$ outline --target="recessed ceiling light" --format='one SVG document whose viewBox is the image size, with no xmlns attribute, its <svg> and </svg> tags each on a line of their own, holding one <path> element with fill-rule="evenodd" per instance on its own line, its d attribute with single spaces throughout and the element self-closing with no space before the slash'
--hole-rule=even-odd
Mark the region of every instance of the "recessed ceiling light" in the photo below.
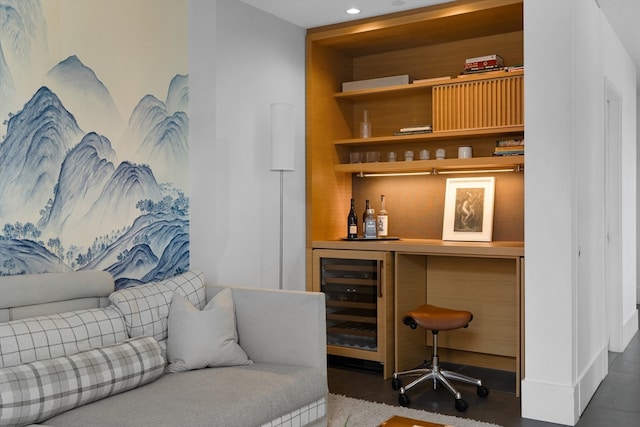
<svg viewBox="0 0 640 427">
<path fill-rule="evenodd" d="M 353 15 L 358 14 L 361 12 L 360 9 L 356 8 L 350 8 L 346 10 L 346 13 L 349 14 Z"/>
</svg>

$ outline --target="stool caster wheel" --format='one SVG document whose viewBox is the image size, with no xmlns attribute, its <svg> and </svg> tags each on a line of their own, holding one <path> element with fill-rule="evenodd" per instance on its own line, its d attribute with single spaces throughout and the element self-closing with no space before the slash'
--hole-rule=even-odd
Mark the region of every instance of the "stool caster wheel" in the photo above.
<svg viewBox="0 0 640 427">
<path fill-rule="evenodd" d="M 400 378 L 394 377 L 391 383 L 393 390 L 399 390 L 402 386 L 402 380 L 401 382 Z"/>
<path fill-rule="evenodd" d="M 480 397 L 487 397 L 489 394 L 489 389 L 484 386 L 478 386 L 477 389 L 477 395 Z"/>
<path fill-rule="evenodd" d="M 411 399 L 405 394 L 399 394 L 398 400 L 400 405 L 404 407 L 408 407 L 411 402 Z"/>
<path fill-rule="evenodd" d="M 462 412 L 466 411 L 466 410 L 468 407 L 467 403 L 462 399 L 456 399 L 455 402 L 455 407 L 457 411 Z"/>
</svg>

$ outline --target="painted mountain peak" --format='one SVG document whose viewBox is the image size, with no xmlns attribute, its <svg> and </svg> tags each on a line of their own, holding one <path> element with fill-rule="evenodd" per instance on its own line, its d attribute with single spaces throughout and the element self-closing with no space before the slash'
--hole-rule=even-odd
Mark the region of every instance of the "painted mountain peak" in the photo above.
<svg viewBox="0 0 640 427">
<path fill-rule="evenodd" d="M 22 110 L 10 118 L 5 139 L 0 146 L 0 220 L 0 224 L 17 221 L 37 221 L 39 213 L 53 193 L 62 161 L 69 150 L 79 141 L 83 134 L 71 113 L 66 110 L 56 95 L 46 87 L 41 87 L 27 103 Z"/>
<path fill-rule="evenodd" d="M 177 174 L 176 171 L 188 170 L 188 142 L 189 118 L 185 112 L 188 100 L 188 76 L 178 75 L 173 78 L 169 87 L 166 103 L 151 95 L 147 95 L 141 99 L 132 112 L 127 128 L 122 139 L 118 145 L 118 152 L 135 162 L 150 165 L 159 182 L 168 182 L 179 188 L 188 188 L 188 174 Z M 172 105 L 174 112 L 170 113 L 168 105 Z"/>
<path fill-rule="evenodd" d="M 89 208 L 99 197 L 106 182 L 115 171 L 116 156 L 108 139 L 95 133 L 89 133 L 69 152 L 62 163 L 57 184 L 52 202 L 43 213 L 38 225 L 46 234 L 67 235 L 77 229 L 84 229 L 87 225 L 84 220 Z"/>
<path fill-rule="evenodd" d="M 45 84 L 56 92 L 66 106 L 77 115 L 77 120 L 81 127 L 87 131 L 105 135 L 119 136 L 123 129 L 124 122 L 107 88 L 98 78 L 92 69 L 84 65 L 75 54 L 60 62 L 48 72 L 45 78 Z"/>
<path fill-rule="evenodd" d="M 117 148 L 120 155 L 127 159 L 133 159 L 135 154 L 141 143 L 155 126 L 167 117 L 167 111 L 165 103 L 152 95 L 148 94 L 143 97 L 134 108 L 129 119 L 128 125 L 120 142 Z"/>
<path fill-rule="evenodd" d="M 169 182 L 180 188 L 188 188 L 188 174 L 177 175 L 175 171 L 187 171 L 189 163 L 188 154 L 189 154 L 188 137 L 189 122 L 188 117 L 184 112 L 179 111 L 170 116 L 166 117 L 152 128 L 142 142 L 133 158 L 140 162 L 144 161 L 152 166 L 155 174 L 161 182 Z"/>
<path fill-rule="evenodd" d="M 176 75 L 170 82 L 167 95 L 167 101 L 166 101 L 168 113 L 171 114 L 180 111 L 187 113 L 189 99 L 188 84 L 188 75 Z"/>
</svg>

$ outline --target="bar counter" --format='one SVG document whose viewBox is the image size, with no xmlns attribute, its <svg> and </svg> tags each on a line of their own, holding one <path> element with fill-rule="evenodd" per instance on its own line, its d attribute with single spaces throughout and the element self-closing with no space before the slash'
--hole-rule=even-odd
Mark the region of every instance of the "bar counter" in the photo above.
<svg viewBox="0 0 640 427">
<path fill-rule="evenodd" d="M 312 249 L 336 249 L 353 250 L 386 251 L 412 254 L 466 256 L 475 256 L 499 258 L 524 257 L 524 242 L 520 241 L 469 242 L 447 241 L 432 239 L 406 239 L 402 238 L 398 240 L 326 240 L 312 242 Z"/>
</svg>

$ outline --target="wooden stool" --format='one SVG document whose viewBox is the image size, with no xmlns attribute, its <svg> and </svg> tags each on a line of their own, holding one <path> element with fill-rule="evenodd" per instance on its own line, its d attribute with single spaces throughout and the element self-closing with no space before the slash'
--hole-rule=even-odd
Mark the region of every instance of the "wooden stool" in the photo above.
<svg viewBox="0 0 640 427">
<path fill-rule="evenodd" d="M 476 385 L 478 396 L 485 397 L 489 394 L 489 390 L 483 386 L 481 380 L 457 373 L 441 369 L 438 360 L 438 332 L 442 331 L 466 328 L 473 318 L 472 313 L 468 311 L 454 310 L 425 304 L 406 314 L 403 323 L 413 329 L 419 327 L 431 331 L 433 336 L 433 354 L 430 368 L 423 368 L 394 373 L 392 379 L 392 386 L 394 390 L 399 390 L 399 404 L 407 407 L 410 403 L 410 399 L 405 392 L 423 381 L 433 380 L 433 389 L 437 387 L 438 382 L 442 383 L 455 397 L 455 408 L 459 411 L 465 411 L 468 405 L 462 398 L 460 393 L 455 389 L 449 380 L 459 381 L 464 383 Z M 400 376 L 419 376 L 405 387 L 402 383 Z"/>
</svg>

